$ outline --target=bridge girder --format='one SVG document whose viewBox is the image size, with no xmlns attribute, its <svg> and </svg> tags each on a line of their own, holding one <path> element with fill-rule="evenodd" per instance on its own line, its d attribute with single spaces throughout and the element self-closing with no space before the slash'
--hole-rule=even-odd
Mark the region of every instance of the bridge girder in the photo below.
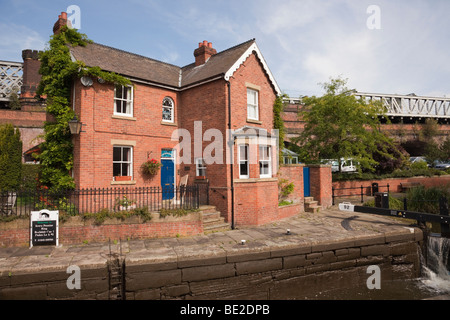
<svg viewBox="0 0 450 320">
<path fill-rule="evenodd" d="M 0 61 L 0 101 L 9 101 L 10 97 L 13 92 L 20 93 L 20 90 L 23 83 L 23 63 L 6 61 Z"/>
<path fill-rule="evenodd" d="M 431 118 L 443 120 L 447 120 L 450 119 L 450 98 L 436 97 L 430 97 L 411 95 L 378 94 L 370 93 L 365 93 L 355 92 L 355 97 L 364 99 L 368 102 L 380 100 L 385 109 L 384 116 L 391 118 L 403 119 L 404 118 L 411 119 Z M 301 105 L 301 98 L 287 98 L 284 102 L 293 105 Z"/>
</svg>

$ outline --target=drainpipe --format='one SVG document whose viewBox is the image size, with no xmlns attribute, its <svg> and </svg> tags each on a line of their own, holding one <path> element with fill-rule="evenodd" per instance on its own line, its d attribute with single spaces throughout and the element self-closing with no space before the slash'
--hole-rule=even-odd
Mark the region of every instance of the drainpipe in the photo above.
<svg viewBox="0 0 450 320">
<path fill-rule="evenodd" d="M 233 162 L 234 164 L 233 154 L 234 142 L 233 145 L 230 145 L 230 155 L 231 159 L 230 163 L 231 179 L 231 204 L 232 202 L 231 208 L 232 212 L 231 213 L 231 227 L 233 231 L 235 228 L 235 220 L 234 199 L 234 173 Z M 229 143 L 231 144 L 232 139 L 231 114 L 231 85 L 229 81 L 227 81 L 228 93 L 228 115 L 229 119 L 228 123 L 229 135 Z"/>
</svg>

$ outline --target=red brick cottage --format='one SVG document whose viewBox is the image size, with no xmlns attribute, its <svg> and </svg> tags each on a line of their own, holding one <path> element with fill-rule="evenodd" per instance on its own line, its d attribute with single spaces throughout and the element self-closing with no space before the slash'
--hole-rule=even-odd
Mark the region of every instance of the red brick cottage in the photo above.
<svg viewBox="0 0 450 320">
<path fill-rule="evenodd" d="M 229 223 L 244 225 L 265 223 L 279 218 L 277 171 L 278 166 L 277 135 L 273 131 L 273 103 L 280 90 L 263 57 L 254 39 L 218 53 L 207 40 L 200 43 L 194 52 L 195 62 L 186 66 L 180 67 L 96 43 L 70 48 L 71 59 L 84 62 L 88 66 L 98 66 L 103 70 L 117 73 L 131 80 L 133 86 L 117 86 L 106 83 L 101 79 L 83 78 L 75 82 L 72 88 L 73 108 L 78 118 L 83 124 L 81 133 L 74 136 L 74 160 L 73 177 L 78 188 L 140 187 L 173 185 L 178 186 L 182 177 L 189 176 L 189 183 L 208 179 L 210 187 L 209 192 L 210 203 L 216 206 Z M 155 159 L 163 165 L 155 176 L 142 173 L 140 165 L 150 158 Z M 54 32 L 67 22 L 63 13 L 55 25 Z"/>
</svg>

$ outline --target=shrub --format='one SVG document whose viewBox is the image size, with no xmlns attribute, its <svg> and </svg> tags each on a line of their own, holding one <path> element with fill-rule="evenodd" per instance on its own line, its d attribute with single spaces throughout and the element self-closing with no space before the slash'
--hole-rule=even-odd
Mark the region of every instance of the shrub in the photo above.
<svg viewBox="0 0 450 320">
<path fill-rule="evenodd" d="M 199 210 L 195 209 L 185 209 L 181 208 L 175 209 L 168 209 L 162 208 L 160 211 L 160 217 L 163 218 L 164 218 L 171 215 L 171 216 L 178 217 L 186 216 L 188 214 L 192 212 L 196 212 Z"/>
<path fill-rule="evenodd" d="M 395 210 L 403 210 L 404 207 L 403 202 L 403 201 L 397 198 L 390 196 L 389 197 L 389 208 Z M 369 207 L 375 207 L 375 199 L 371 199 L 373 200 L 366 201 L 363 205 Z"/>
<path fill-rule="evenodd" d="M 35 189 L 38 185 L 38 181 L 39 175 L 40 165 L 36 164 L 22 164 L 22 177 L 21 188 L 26 189 Z"/>
<path fill-rule="evenodd" d="M 21 185 L 22 169 L 22 143 L 19 130 L 15 128 L 11 124 L 0 125 L 0 191 L 5 191 L 17 189 Z"/>
<path fill-rule="evenodd" d="M 413 162 L 410 166 L 411 170 L 427 170 L 428 168 L 428 166 L 426 162 L 424 161 L 416 161 L 418 162 Z"/>
<path fill-rule="evenodd" d="M 407 193 L 408 205 L 408 210 L 420 212 L 431 213 L 439 214 L 439 200 L 441 197 L 445 197 L 450 200 L 450 193 L 449 186 L 435 187 L 426 188 L 423 186 L 420 186 L 409 189 Z"/>
<path fill-rule="evenodd" d="M 279 189 L 278 195 L 279 201 L 281 201 L 288 197 L 294 190 L 294 184 L 286 179 L 280 178 L 278 182 L 278 191 Z"/>
</svg>

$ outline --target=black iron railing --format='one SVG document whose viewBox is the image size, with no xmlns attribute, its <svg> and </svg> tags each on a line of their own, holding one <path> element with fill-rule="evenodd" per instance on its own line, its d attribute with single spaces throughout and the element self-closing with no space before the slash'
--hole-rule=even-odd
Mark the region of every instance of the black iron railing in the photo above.
<svg viewBox="0 0 450 320">
<path fill-rule="evenodd" d="M 45 188 L 28 190 L 19 190 L 4 192 L 0 193 L 0 215 L 29 215 L 31 211 L 34 211 L 43 209 L 64 211 L 67 215 L 82 215 L 88 213 L 95 213 L 105 210 L 115 212 L 125 210 L 132 210 L 138 208 L 145 208 L 149 211 L 158 211 L 162 209 L 197 209 L 200 205 L 209 204 L 209 187 L 207 183 L 203 185 L 196 185 L 180 186 L 175 188 L 171 187 L 106 188 L 97 188 L 53 191 Z"/>
<path fill-rule="evenodd" d="M 380 186 L 375 183 L 368 186 L 353 187 L 345 188 L 336 188 L 332 187 L 332 204 L 335 205 L 335 199 L 341 197 L 352 197 L 359 196 L 362 204 L 364 201 L 364 196 L 374 196 L 376 192 L 381 192 L 382 187 L 385 191 L 385 192 L 389 193 L 389 189 L 390 187 L 388 183 L 386 186 Z"/>
</svg>

